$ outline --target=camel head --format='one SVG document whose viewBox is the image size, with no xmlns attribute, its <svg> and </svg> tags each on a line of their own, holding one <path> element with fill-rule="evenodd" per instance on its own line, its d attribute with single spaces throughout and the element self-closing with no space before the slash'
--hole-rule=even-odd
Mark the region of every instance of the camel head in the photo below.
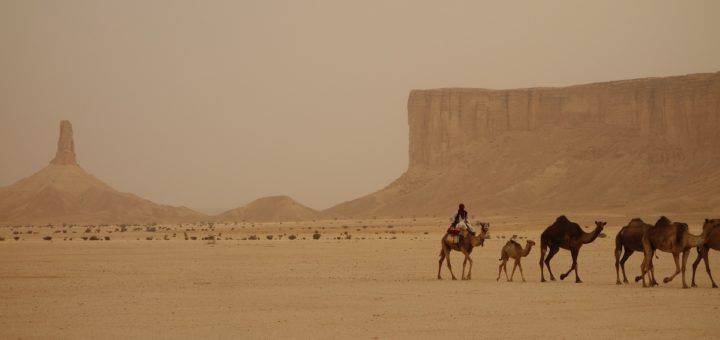
<svg viewBox="0 0 720 340">
<path fill-rule="evenodd" d="M 486 222 L 479 222 L 479 223 L 481 227 L 480 229 L 480 233 L 476 236 L 474 238 L 473 242 L 473 246 L 484 246 L 484 240 L 487 238 L 490 225 Z"/>
<path fill-rule="evenodd" d="M 535 242 L 531 240 L 527 240 L 526 245 L 527 243 L 527 246 L 531 247 L 535 245 L 536 244 Z"/>
<path fill-rule="evenodd" d="M 594 223 L 596 224 L 596 228 L 599 229 L 598 236 L 599 237 L 603 238 L 606 236 L 602 231 L 607 222 L 603 221 L 595 221 Z"/>
</svg>

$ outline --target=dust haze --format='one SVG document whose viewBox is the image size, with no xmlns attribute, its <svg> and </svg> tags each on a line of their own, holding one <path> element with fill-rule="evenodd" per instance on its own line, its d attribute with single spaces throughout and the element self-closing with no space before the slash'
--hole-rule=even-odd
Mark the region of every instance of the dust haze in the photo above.
<svg viewBox="0 0 720 340">
<path fill-rule="evenodd" d="M 0 186 L 6 186 L 42 168 L 53 155 L 58 121 L 65 118 L 73 122 L 79 162 L 86 170 L 116 188 L 160 203 L 187 206 L 205 213 L 218 213 L 264 196 L 286 194 L 313 208 L 323 209 L 374 191 L 396 179 L 408 166 L 407 100 L 410 89 L 454 87 L 510 88 L 567 85 L 623 79 L 717 71 L 720 67 L 719 23 L 714 16 L 720 9 L 716 1 L 613 1 L 593 3 L 570 1 L 494 3 L 471 1 L 430 2 L 418 1 L 372 1 L 368 2 L 298 1 L 217 2 L 161 1 L 98 2 L 94 1 L 1 1 L 0 6 L 0 150 Z"/>
</svg>

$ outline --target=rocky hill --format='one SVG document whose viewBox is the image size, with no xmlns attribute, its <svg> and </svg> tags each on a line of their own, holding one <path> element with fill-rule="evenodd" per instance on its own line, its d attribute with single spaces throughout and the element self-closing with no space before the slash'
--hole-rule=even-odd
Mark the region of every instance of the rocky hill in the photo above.
<svg viewBox="0 0 720 340">
<path fill-rule="evenodd" d="M 451 214 L 458 202 L 462 201 L 478 214 L 492 213 L 617 211 L 629 214 L 647 212 L 720 212 L 720 72 L 661 78 L 638 79 L 553 88 L 536 88 L 505 90 L 454 88 L 411 91 L 408 102 L 409 142 L 409 167 L 396 181 L 380 191 L 330 208 L 326 213 L 348 216 L 414 216 Z"/>
<path fill-rule="evenodd" d="M 56 155 L 49 165 L 38 172 L 7 187 L 0 188 L 0 224 L 33 223 L 31 224 L 60 223 L 128 223 L 196 221 L 206 218 L 206 216 L 187 208 L 157 204 L 132 194 L 119 192 L 85 171 L 77 164 L 75 152 L 72 127 L 69 121 L 62 121 L 60 125 L 60 134 Z"/>
<path fill-rule="evenodd" d="M 292 221 L 305 221 L 319 218 L 319 212 L 311 208 L 305 206 L 299 203 L 287 196 L 272 196 L 258 199 L 244 206 L 227 211 L 219 215 L 215 216 L 215 220 L 228 222 L 233 221 L 271 222 Z"/>
</svg>

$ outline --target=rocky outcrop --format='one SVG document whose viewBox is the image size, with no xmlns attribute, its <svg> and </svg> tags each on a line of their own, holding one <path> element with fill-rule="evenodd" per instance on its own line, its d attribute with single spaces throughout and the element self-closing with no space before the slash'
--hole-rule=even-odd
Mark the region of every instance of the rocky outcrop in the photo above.
<svg viewBox="0 0 720 340">
<path fill-rule="evenodd" d="M 74 146 L 73 131 L 71 123 L 66 120 L 60 121 L 60 133 L 58 141 L 56 155 L 53 160 L 51 160 L 50 164 L 57 165 L 77 165 L 77 164 Z"/>
<path fill-rule="evenodd" d="M 408 102 L 408 117 L 410 134 L 408 170 L 397 180 L 379 192 L 331 208 L 326 212 L 350 216 L 380 216 L 448 214 L 459 201 L 465 201 L 483 211 L 555 211 L 609 209 L 640 211 L 705 211 L 714 209 L 720 193 L 718 165 L 720 154 L 720 72 L 663 78 L 638 79 L 555 88 L 535 88 L 508 90 L 494 90 L 458 88 L 411 91 Z"/>
<path fill-rule="evenodd" d="M 236 222 L 240 221 L 259 222 L 307 221 L 319 218 L 319 213 L 315 210 L 299 203 L 287 196 L 271 196 L 258 199 L 244 206 L 230 210 L 215 216 L 215 220 L 226 222 Z"/>
<path fill-rule="evenodd" d="M 184 207 L 176 207 L 158 204 L 132 194 L 117 191 L 85 171 L 76 163 L 72 127 L 69 121 L 62 121 L 60 125 L 60 134 L 57 153 L 49 165 L 38 172 L 7 187 L 0 188 L 0 224 L 91 223 L 190 222 L 205 219 L 207 216 Z"/>
</svg>

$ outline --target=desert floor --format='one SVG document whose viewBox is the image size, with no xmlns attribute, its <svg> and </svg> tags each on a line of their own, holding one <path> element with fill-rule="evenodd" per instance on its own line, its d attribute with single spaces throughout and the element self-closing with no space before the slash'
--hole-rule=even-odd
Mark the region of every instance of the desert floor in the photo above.
<svg viewBox="0 0 720 340">
<path fill-rule="evenodd" d="M 332 338 L 531 337 L 666 338 L 716 338 L 720 332 L 720 290 L 712 289 L 702 263 L 698 270 L 698 288 L 681 290 L 681 278 L 652 289 L 643 289 L 638 283 L 616 286 L 613 254 L 615 233 L 629 218 L 625 216 L 609 216 L 606 236 L 582 248 L 578 268 L 584 283 L 576 285 L 573 274 L 564 281 L 539 283 L 539 244 L 523 262 L 525 284 L 516 271 L 515 282 L 496 281 L 499 251 L 512 234 L 538 241 L 540 231 L 554 220 L 549 216 L 522 217 L 495 216 L 484 219 L 491 222 L 491 239 L 473 252 L 474 264 L 472 281 L 451 281 L 446 267 L 442 267 L 445 280 L 437 280 L 439 241 L 448 222 L 440 219 L 358 220 L 263 224 L 167 225 L 148 232 L 145 226 L 130 226 L 122 233 L 119 226 L 89 227 L 72 226 L 0 228 L 0 260 L 0 338 L 238 338 Z M 672 256 L 662 252 L 655 262 L 659 280 L 673 272 Z M 552 263 L 556 277 L 570 266 L 570 253 L 562 250 Z M 699 233 L 702 216 L 670 217 L 690 224 L 692 233 Z M 627 263 L 628 276 L 636 276 L 642 256 L 636 253 Z M 711 252 L 711 267 L 720 279 L 720 254 Z M 592 226 L 593 216 L 568 215 L 582 225 Z M 453 267 L 459 277 L 462 266 L 460 253 L 452 253 Z M 693 254 L 689 257 L 687 279 L 689 283 Z M 92 235 L 98 235 L 101 241 L 81 240 Z M 313 241 L 311 234 L 316 230 L 323 236 Z M 256 234 L 260 240 L 242 240 Z M 294 240 L 287 239 L 290 234 L 299 236 Z M 217 240 L 201 240 L 211 235 Z M 646 219 L 654 223 L 656 215 Z"/>
</svg>

